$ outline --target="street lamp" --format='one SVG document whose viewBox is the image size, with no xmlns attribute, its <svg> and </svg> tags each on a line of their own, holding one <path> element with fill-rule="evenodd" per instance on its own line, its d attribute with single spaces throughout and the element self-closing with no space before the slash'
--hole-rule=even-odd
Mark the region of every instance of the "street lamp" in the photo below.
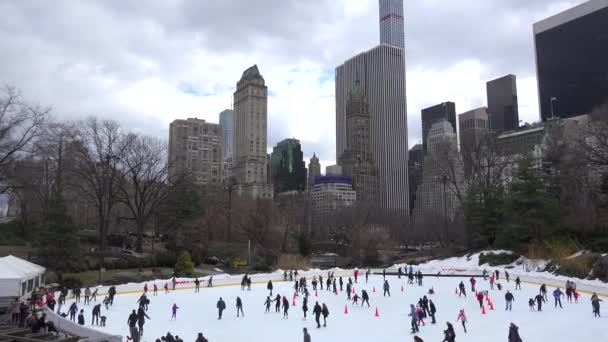
<svg viewBox="0 0 608 342">
<path fill-rule="evenodd" d="M 550 99 L 550 103 L 551 117 L 553 120 L 554 116 L 554 104 L 553 106 L 554 101 L 557 101 L 557 98 L 555 97 L 551 97 Z"/>
</svg>

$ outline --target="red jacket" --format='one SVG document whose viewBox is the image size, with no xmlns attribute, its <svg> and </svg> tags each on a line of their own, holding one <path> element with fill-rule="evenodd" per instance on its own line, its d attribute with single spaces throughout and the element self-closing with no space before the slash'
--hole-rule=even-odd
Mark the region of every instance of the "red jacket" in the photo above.
<svg viewBox="0 0 608 342">
<path fill-rule="evenodd" d="M 478 301 L 482 301 L 483 300 L 483 296 L 482 293 L 478 293 L 477 295 L 477 299 Z"/>
</svg>

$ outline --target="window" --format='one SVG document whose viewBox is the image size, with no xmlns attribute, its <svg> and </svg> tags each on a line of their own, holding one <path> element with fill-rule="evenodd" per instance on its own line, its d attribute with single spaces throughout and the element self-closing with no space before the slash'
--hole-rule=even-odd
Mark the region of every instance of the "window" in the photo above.
<svg viewBox="0 0 608 342">
<path fill-rule="evenodd" d="M 31 292 L 33 288 L 33 283 L 34 283 L 33 279 L 29 279 L 31 280 L 28 280 L 27 292 Z"/>
<path fill-rule="evenodd" d="M 27 284 L 25 283 L 27 282 L 22 282 L 21 290 L 21 294 L 22 296 L 25 295 L 26 291 Z"/>
</svg>

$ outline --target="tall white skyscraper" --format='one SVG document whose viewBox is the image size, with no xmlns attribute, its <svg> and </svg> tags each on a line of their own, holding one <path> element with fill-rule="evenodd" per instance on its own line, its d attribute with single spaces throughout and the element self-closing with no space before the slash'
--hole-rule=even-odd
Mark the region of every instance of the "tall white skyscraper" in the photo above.
<svg viewBox="0 0 608 342">
<path fill-rule="evenodd" d="M 222 125 L 224 133 L 224 154 L 223 156 L 224 160 L 228 160 L 232 158 L 233 131 L 234 117 L 234 113 L 232 109 L 227 109 L 219 113 L 219 123 Z"/>
<path fill-rule="evenodd" d="M 380 39 L 380 43 L 398 47 L 404 50 L 404 13 L 403 0 L 379 0 Z"/>
</svg>

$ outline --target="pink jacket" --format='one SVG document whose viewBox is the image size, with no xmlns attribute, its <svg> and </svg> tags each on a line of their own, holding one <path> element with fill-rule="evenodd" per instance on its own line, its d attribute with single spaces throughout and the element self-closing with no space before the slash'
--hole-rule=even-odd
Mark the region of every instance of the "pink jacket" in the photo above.
<svg viewBox="0 0 608 342">
<path fill-rule="evenodd" d="M 466 322 L 467 321 L 466 316 L 464 312 L 465 311 L 461 311 L 458 316 L 457 321 L 462 320 L 464 322 Z"/>
</svg>

